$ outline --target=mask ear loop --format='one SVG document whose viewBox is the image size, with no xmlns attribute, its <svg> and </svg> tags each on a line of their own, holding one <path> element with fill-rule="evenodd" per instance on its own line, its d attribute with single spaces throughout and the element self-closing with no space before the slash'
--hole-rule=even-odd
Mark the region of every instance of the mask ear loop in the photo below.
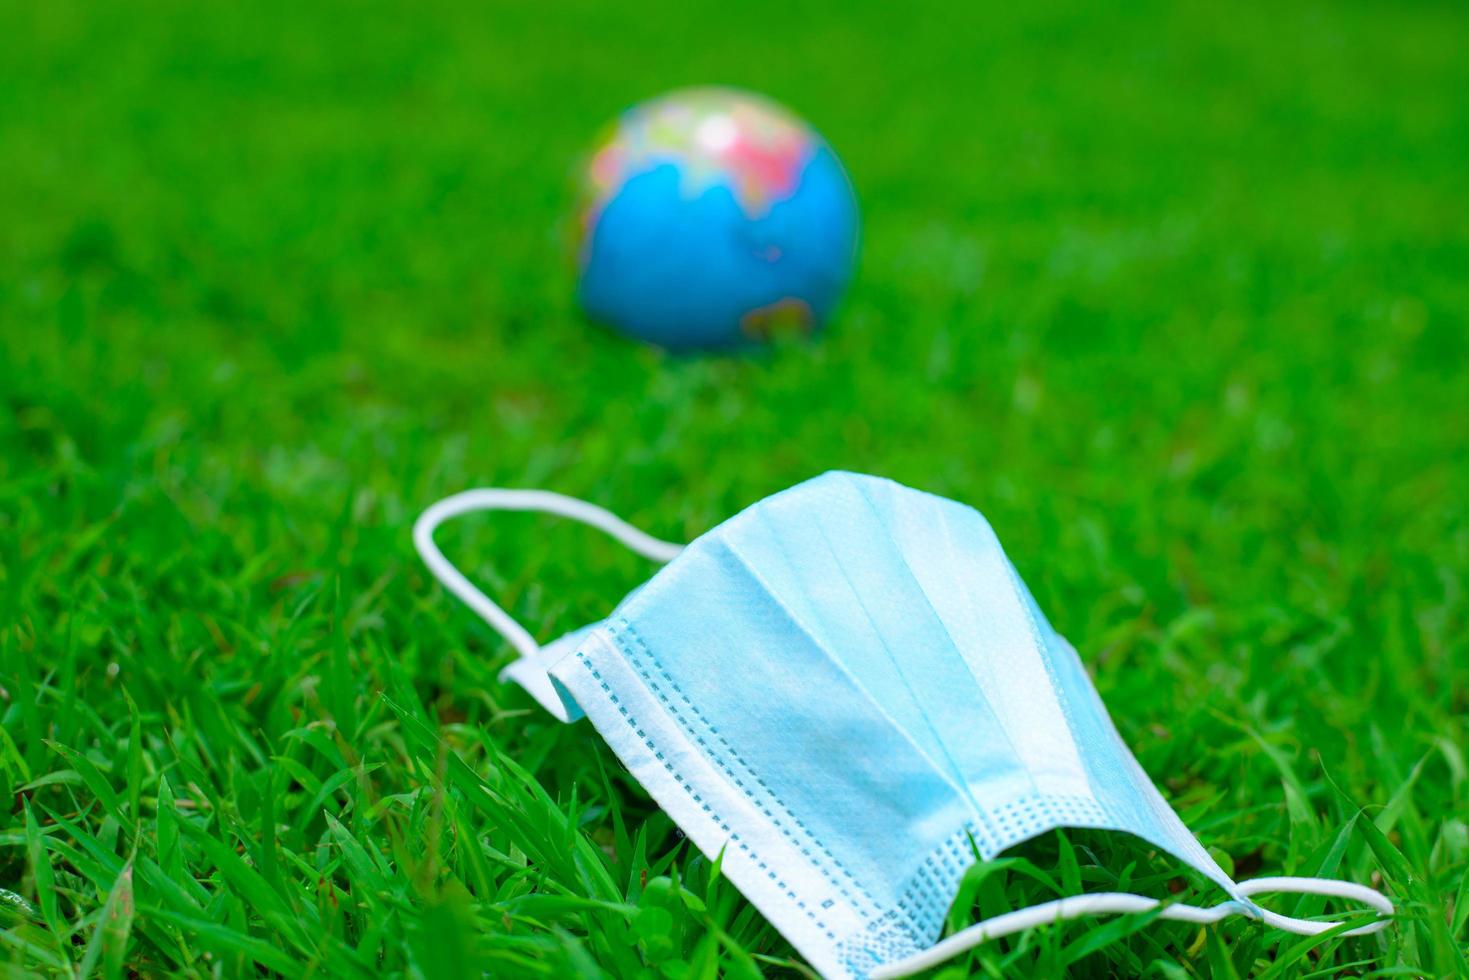
<svg viewBox="0 0 1469 980">
<path fill-rule="evenodd" d="M 434 503 L 420 515 L 412 531 L 416 549 L 434 577 L 515 648 L 520 658 L 504 671 L 526 687 L 545 708 L 564 722 L 570 717 L 546 674 L 542 647 L 526 629 L 458 570 L 444 555 L 433 540 L 434 530 L 447 521 L 471 513 L 483 511 L 539 512 L 564 517 L 601 530 L 636 553 L 655 562 L 666 563 L 678 555 L 683 546 L 652 537 L 601 507 L 550 491 L 486 488 L 461 492 Z"/>
<path fill-rule="evenodd" d="M 1158 918 L 1201 924 L 1215 923 L 1231 915 L 1242 914 L 1279 929 L 1301 935 L 1316 935 L 1341 926 L 1341 922 L 1319 922 L 1282 915 L 1262 909 L 1257 912 L 1235 900 L 1207 908 L 1183 904 L 1165 905 L 1158 900 L 1128 893 L 1093 893 L 1046 902 L 981 921 L 916 954 L 875 969 L 868 974 L 869 980 L 895 980 L 926 970 L 983 943 L 1030 928 L 1086 916 L 1148 912 L 1159 908 Z M 1393 902 L 1374 889 L 1350 882 L 1309 877 L 1266 877 L 1240 883 L 1237 888 L 1242 896 L 1276 892 L 1319 895 L 1359 901 L 1386 917 L 1394 916 Z M 1390 924 L 1390 918 L 1385 918 L 1338 934 L 1347 938 L 1379 932 Z"/>
</svg>

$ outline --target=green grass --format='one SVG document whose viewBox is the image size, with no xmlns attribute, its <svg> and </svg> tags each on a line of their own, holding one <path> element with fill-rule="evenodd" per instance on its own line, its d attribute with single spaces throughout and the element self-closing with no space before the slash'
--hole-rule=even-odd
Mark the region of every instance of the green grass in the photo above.
<svg viewBox="0 0 1469 980">
<path fill-rule="evenodd" d="M 783 941 L 656 809 L 586 724 L 562 728 L 494 677 L 510 651 L 430 580 L 410 548 L 409 524 L 436 497 L 474 485 L 545 486 L 596 500 L 665 537 L 690 537 L 756 499 L 833 466 L 883 474 L 981 507 L 1054 622 L 1077 644 L 1126 739 L 1192 829 L 1239 874 L 1329 874 L 1378 885 L 1403 911 L 1386 933 L 1313 945 L 1236 919 L 1205 929 L 1133 919 L 1071 922 L 982 948 L 937 975 L 1464 976 L 1469 863 L 1469 597 L 1469 18 L 1453 3 L 1204 4 L 972 9 L 665 3 L 636 17 L 628 5 L 1 3 L 0 42 L 0 713 L 0 960 L 7 975 L 690 977 L 802 976 Z M 574 159 L 596 127 L 626 103 L 682 83 L 742 83 L 779 97 L 818 123 L 847 161 L 865 209 L 864 250 L 857 284 L 827 338 L 759 358 L 672 360 L 586 326 L 572 308 L 562 232 Z M 650 571 L 588 531 L 511 517 L 455 524 L 439 540 L 544 640 L 599 615 Z M 1135 841 L 1076 833 L 1048 835 L 969 877 L 950 924 L 1088 888 L 1209 894 Z"/>
</svg>

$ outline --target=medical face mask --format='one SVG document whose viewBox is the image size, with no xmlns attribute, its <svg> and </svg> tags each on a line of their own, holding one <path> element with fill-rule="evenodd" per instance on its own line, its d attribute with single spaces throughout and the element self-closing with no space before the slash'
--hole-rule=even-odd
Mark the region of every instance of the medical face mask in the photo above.
<svg viewBox="0 0 1469 980">
<path fill-rule="evenodd" d="M 962 875 L 970 864 L 1056 827 L 1094 828 L 1131 833 L 1174 856 L 1222 888 L 1228 900 L 1209 908 L 1164 903 L 1159 917 L 1204 924 L 1238 913 L 1307 936 L 1338 925 L 1280 916 L 1253 903 L 1255 893 L 1296 892 L 1351 898 L 1390 916 L 1392 903 L 1372 889 L 1341 882 L 1291 877 L 1234 882 L 1186 828 L 1123 744 L 1073 647 L 1049 625 L 982 515 L 966 506 L 877 478 L 837 472 L 802 483 L 746 509 L 683 548 L 653 539 L 593 505 L 540 491 L 478 490 L 452 497 L 427 510 L 414 530 L 417 546 L 435 575 L 516 647 L 521 657 L 504 672 L 560 720 L 587 717 L 630 771 L 706 856 L 722 855 L 722 871 L 826 978 L 887 978 L 916 973 L 974 945 L 1031 926 L 1079 916 L 1160 909 L 1155 899 L 1118 893 L 1080 895 L 997 916 L 937 942 Z M 546 511 L 592 524 L 665 567 L 601 621 L 543 647 L 451 565 L 433 543 L 432 532 L 445 519 L 482 509 Z M 1355 936 L 1386 927 L 1385 918 L 1343 933 Z"/>
</svg>

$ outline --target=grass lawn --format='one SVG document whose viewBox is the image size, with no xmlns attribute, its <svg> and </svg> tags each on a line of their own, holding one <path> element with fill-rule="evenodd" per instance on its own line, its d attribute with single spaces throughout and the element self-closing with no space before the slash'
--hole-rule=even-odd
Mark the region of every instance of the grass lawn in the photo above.
<svg viewBox="0 0 1469 980">
<path fill-rule="evenodd" d="M 581 4 L 0 2 L 0 790 L 0 967 L 6 975 L 701 978 L 810 975 L 777 935 L 650 802 L 586 723 L 563 728 L 494 676 L 511 651 L 429 578 L 409 543 L 411 520 L 436 497 L 475 485 L 545 486 L 600 502 L 663 537 L 689 538 L 759 498 L 833 466 L 885 475 L 983 509 L 1048 615 L 1080 650 L 1125 739 L 1191 828 L 1235 875 L 1324 874 L 1377 885 L 1403 912 L 1390 931 L 1313 945 L 1236 918 L 1210 928 L 1128 919 L 1074 921 L 980 948 L 936 975 L 1451 976 L 1468 974 L 1469 766 L 1469 16 L 1455 3 L 1024 5 Z M 810 117 L 846 159 L 865 211 L 859 280 L 826 337 L 745 359 L 672 359 L 587 326 L 572 307 L 564 231 L 577 153 L 622 105 L 677 85 L 711 80 L 756 87 Z M 438 540 L 544 641 L 600 615 L 651 570 L 588 530 L 522 515 L 456 522 Z M 970 874 L 949 926 L 1060 895 L 1119 886 L 1211 903 L 1220 897 L 1136 841 L 1077 831 L 1045 836 Z M 1320 914 L 1321 901 L 1279 898 L 1281 910 Z"/>
</svg>

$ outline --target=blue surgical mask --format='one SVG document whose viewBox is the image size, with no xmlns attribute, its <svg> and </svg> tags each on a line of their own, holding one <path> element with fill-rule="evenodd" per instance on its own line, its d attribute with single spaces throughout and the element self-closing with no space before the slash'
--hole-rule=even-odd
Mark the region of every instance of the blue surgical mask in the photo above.
<svg viewBox="0 0 1469 980">
<path fill-rule="evenodd" d="M 872 477 L 835 471 L 764 499 L 682 548 L 649 537 L 593 505 L 540 491 L 474 490 L 437 504 L 419 520 L 414 539 L 435 574 L 514 644 L 522 656 L 506 673 L 563 721 L 586 716 L 636 778 L 706 855 L 723 854 L 723 872 L 818 970 L 829 978 L 892 978 L 923 969 L 978 943 L 1037 924 L 1083 915 L 1156 909 L 1156 899 L 1110 892 L 1062 899 L 981 922 L 937 944 L 943 921 L 967 866 L 1056 827 L 1096 828 L 1130 833 L 1162 849 L 1220 886 L 1228 900 L 1211 908 L 1166 904 L 1161 917 L 1206 923 L 1238 913 L 1310 935 L 1337 925 L 1278 916 L 1253 903 L 1254 893 L 1294 891 L 1353 898 L 1389 915 L 1393 905 L 1376 891 L 1347 883 L 1293 877 L 1234 882 L 1184 826 L 1121 741 L 1075 650 L 1047 622 L 983 516 L 967 506 Z M 604 619 L 540 649 L 531 636 L 449 564 L 431 540 L 434 527 L 452 516 L 480 509 L 543 510 L 591 523 L 666 566 Z M 1377 931 L 1385 918 L 1344 934 Z"/>
</svg>

